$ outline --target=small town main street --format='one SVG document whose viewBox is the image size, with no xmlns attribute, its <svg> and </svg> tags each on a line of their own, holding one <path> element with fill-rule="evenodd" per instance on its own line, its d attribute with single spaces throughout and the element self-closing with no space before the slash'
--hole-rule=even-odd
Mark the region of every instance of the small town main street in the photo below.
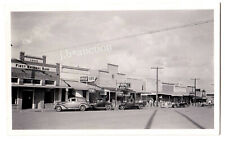
<svg viewBox="0 0 225 141">
<path fill-rule="evenodd" d="M 207 107 L 199 107 L 177 108 L 153 108 L 145 107 L 144 109 L 138 110 L 129 110 L 97 111 L 87 111 L 83 112 L 77 111 L 63 111 L 65 112 L 46 111 L 42 112 L 38 111 L 30 111 L 12 112 L 12 129 L 212 129 L 214 126 L 214 115 L 213 108 Z"/>
</svg>

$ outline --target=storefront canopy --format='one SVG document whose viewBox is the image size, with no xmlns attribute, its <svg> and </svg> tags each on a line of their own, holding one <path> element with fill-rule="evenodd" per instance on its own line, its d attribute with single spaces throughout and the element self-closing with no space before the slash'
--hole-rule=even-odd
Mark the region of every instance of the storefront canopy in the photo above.
<svg viewBox="0 0 225 141">
<path fill-rule="evenodd" d="M 96 86 L 93 86 L 91 85 L 78 82 L 74 81 L 68 81 L 62 80 L 69 86 L 67 87 L 72 88 L 76 90 L 87 90 L 92 89 L 96 90 L 100 90 L 102 89 Z"/>
<path fill-rule="evenodd" d="M 181 96 L 179 97 L 184 96 L 188 96 L 188 93 L 184 92 L 175 92 L 171 95 L 174 96 Z"/>
</svg>

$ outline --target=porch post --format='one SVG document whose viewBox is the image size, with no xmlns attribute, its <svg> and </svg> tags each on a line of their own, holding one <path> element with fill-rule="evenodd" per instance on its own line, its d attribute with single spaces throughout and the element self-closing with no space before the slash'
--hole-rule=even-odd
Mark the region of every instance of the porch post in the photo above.
<svg viewBox="0 0 225 141">
<path fill-rule="evenodd" d="M 34 102 L 35 98 L 35 89 L 34 87 L 33 91 L 32 104 L 32 109 L 35 109 L 35 100 Z"/>
<path fill-rule="evenodd" d="M 111 92 L 110 90 L 109 92 L 109 98 L 108 102 L 110 102 Z"/>
<path fill-rule="evenodd" d="M 69 100 L 68 99 L 68 93 L 69 89 L 67 88 L 66 87 L 65 97 L 65 101 Z"/>
</svg>

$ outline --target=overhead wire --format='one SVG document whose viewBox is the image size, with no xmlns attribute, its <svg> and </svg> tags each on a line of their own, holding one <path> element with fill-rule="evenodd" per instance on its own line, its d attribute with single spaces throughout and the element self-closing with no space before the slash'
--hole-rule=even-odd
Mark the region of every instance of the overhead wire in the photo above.
<svg viewBox="0 0 225 141">
<path fill-rule="evenodd" d="M 124 39 L 131 38 L 144 35 L 149 34 L 153 34 L 162 32 L 166 32 L 167 31 L 179 29 L 188 27 L 195 26 L 203 24 L 205 24 L 215 21 L 211 19 L 212 20 L 198 21 L 200 22 L 191 23 L 183 25 L 169 27 L 156 30 L 153 30 L 140 33 L 129 35 L 118 37 L 106 40 L 97 41 L 91 42 L 86 43 L 77 45 L 72 47 L 68 47 L 55 49 L 42 52 L 39 53 L 44 53 L 53 52 L 65 49 L 71 49 L 75 47 L 79 47 L 86 46 L 94 44 L 98 44 L 108 42 L 117 41 L 115 40 L 120 40 Z"/>
</svg>

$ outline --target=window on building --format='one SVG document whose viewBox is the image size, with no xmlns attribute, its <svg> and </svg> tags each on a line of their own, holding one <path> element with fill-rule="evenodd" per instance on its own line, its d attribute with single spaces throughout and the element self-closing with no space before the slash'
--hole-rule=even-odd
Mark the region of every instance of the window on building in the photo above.
<svg viewBox="0 0 225 141">
<path fill-rule="evenodd" d="M 144 86 L 142 84 L 142 90 L 144 90 Z"/>
<path fill-rule="evenodd" d="M 54 90 L 50 89 L 51 90 L 48 90 L 45 92 L 44 103 L 54 103 Z"/>
<path fill-rule="evenodd" d="M 113 80 L 115 76 L 113 75 L 115 74 L 112 74 L 112 78 Z"/>
<path fill-rule="evenodd" d="M 24 79 L 23 82 L 25 84 L 32 84 L 32 79 Z"/>
<path fill-rule="evenodd" d="M 55 81 L 49 80 L 45 80 L 45 84 L 48 85 L 55 85 Z"/>
<path fill-rule="evenodd" d="M 41 84 L 41 80 L 33 80 L 33 84 Z"/>
<path fill-rule="evenodd" d="M 11 82 L 14 83 L 18 83 L 18 78 L 11 78 Z"/>
</svg>

